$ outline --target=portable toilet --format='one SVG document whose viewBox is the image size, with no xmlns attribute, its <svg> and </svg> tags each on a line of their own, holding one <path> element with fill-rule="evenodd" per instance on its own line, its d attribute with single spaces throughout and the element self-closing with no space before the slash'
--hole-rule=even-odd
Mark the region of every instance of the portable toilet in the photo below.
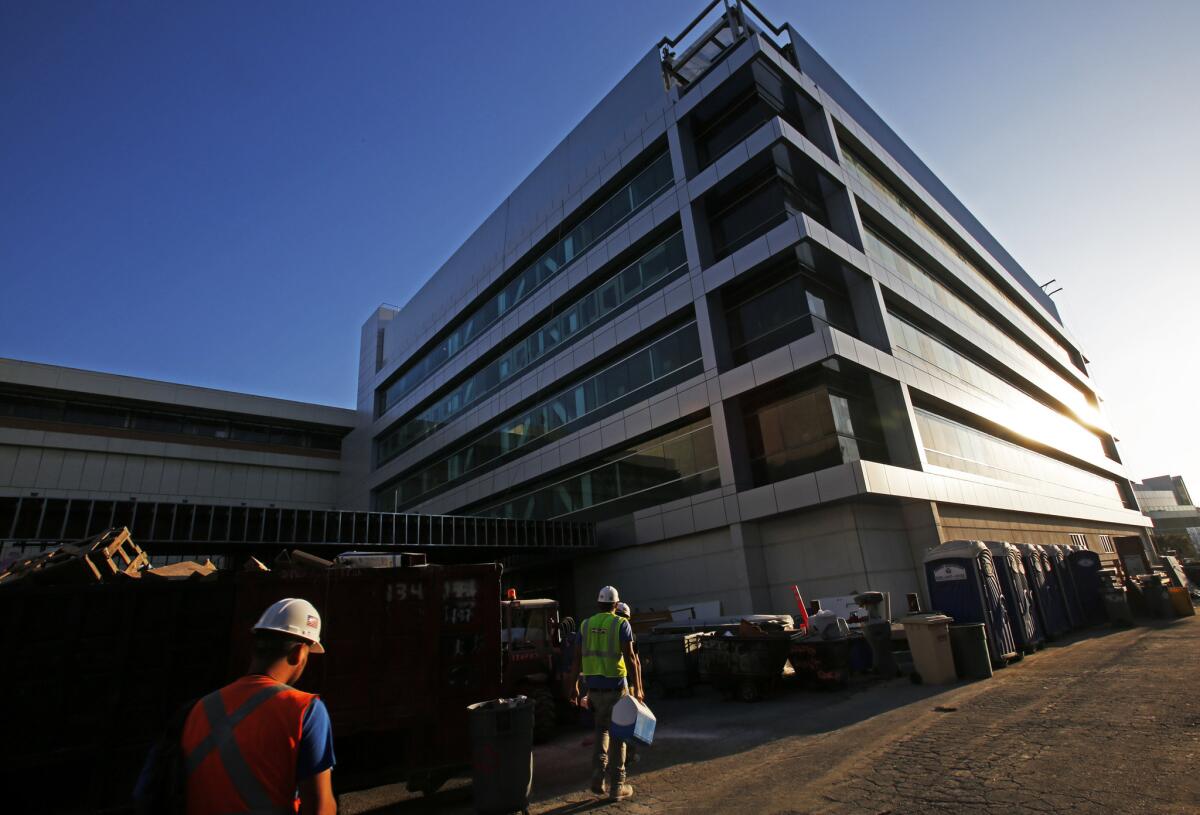
<svg viewBox="0 0 1200 815">
<path fill-rule="evenodd" d="M 1021 555 L 1027 580 L 1032 592 L 1035 608 L 1042 633 L 1047 640 L 1056 640 L 1070 631 L 1070 625 L 1066 616 L 1063 597 L 1057 587 L 1056 578 L 1050 570 L 1049 557 L 1040 545 L 1022 543 L 1015 545 Z"/>
<path fill-rule="evenodd" d="M 1098 554 L 1088 549 L 1077 549 L 1069 552 L 1067 556 L 1085 623 L 1089 625 L 1098 625 L 1108 621 L 1100 576 L 1101 562 Z"/>
<path fill-rule="evenodd" d="M 987 546 L 977 541 L 952 541 L 937 546 L 925 555 L 924 562 L 931 608 L 952 616 L 956 623 L 984 623 L 992 662 L 995 667 L 1002 667 L 1018 656 L 994 563 Z"/>
<path fill-rule="evenodd" d="M 1022 558 L 1016 547 L 1009 543 L 997 541 L 985 541 L 993 560 L 1002 591 L 1015 645 L 1020 650 L 1029 655 L 1042 646 L 1044 639 L 1033 603 L 1032 593 L 1028 584 Z"/>
<path fill-rule="evenodd" d="M 1072 629 L 1078 629 L 1085 625 L 1083 614 L 1075 588 L 1074 581 L 1067 558 L 1068 548 L 1059 544 L 1051 544 L 1044 546 L 1057 580 L 1057 586 L 1062 596 L 1068 620 Z"/>
</svg>

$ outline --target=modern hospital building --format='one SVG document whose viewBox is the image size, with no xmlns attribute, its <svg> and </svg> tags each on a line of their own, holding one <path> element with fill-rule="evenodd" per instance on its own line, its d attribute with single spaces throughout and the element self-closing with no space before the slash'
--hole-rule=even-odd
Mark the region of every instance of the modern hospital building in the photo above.
<svg viewBox="0 0 1200 815">
<path fill-rule="evenodd" d="M 952 538 L 1079 544 L 1107 554 L 1116 536 L 1149 537 L 1082 351 L 1044 290 L 852 88 L 788 25 L 777 27 L 744 3 L 715 3 L 681 36 L 654 46 L 445 262 L 403 308 L 379 307 L 362 328 L 356 411 L 315 413 L 290 404 L 282 429 L 343 436 L 339 457 L 299 445 L 288 469 L 316 474 L 338 467 L 336 491 L 320 476 L 320 499 L 342 510 L 597 522 L 596 546 L 557 559 L 554 566 L 580 597 L 612 583 L 643 608 L 719 599 L 726 614 L 792 608 L 792 585 L 813 598 L 870 589 L 920 594 L 922 552 Z M 10 484 L 0 465 L 0 495 L 28 494 L 29 484 Z"/>
</svg>

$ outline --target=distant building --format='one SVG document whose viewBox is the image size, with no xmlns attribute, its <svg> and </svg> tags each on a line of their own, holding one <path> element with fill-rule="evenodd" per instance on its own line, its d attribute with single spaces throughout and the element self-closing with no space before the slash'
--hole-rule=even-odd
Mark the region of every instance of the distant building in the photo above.
<svg viewBox="0 0 1200 815">
<path fill-rule="evenodd" d="M 1141 511 L 1154 521 L 1153 535 L 1156 547 L 1161 553 L 1173 548 L 1183 555 L 1191 557 L 1200 556 L 1200 508 L 1194 505 L 1182 476 L 1163 475 L 1146 479 L 1140 483 L 1132 484 Z"/>
<path fill-rule="evenodd" d="M 132 527 L 136 539 L 211 541 L 261 539 L 276 507 L 304 511 L 335 509 L 339 488 L 342 440 L 354 424 L 353 410 L 0 358 L 0 542 L 17 541 L 24 550 L 48 542 L 81 538 L 86 531 L 111 525 Z"/>
</svg>

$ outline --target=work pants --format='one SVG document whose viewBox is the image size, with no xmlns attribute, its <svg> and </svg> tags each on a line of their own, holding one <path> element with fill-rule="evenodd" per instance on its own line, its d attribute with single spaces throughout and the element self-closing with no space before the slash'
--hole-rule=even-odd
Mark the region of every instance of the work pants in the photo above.
<svg viewBox="0 0 1200 815">
<path fill-rule="evenodd" d="M 607 775 L 611 784 L 619 785 L 626 780 L 625 760 L 626 756 L 626 743 L 618 738 L 610 738 L 609 732 L 613 707 L 627 691 L 624 687 L 619 689 L 588 689 L 588 703 L 594 717 L 595 735 L 593 747 L 593 777 L 602 777 Z"/>
</svg>

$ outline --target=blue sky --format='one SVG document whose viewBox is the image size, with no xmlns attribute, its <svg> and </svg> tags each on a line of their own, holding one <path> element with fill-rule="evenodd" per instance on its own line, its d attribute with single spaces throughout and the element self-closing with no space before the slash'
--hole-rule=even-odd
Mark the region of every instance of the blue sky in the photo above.
<svg viewBox="0 0 1200 815">
<path fill-rule="evenodd" d="M 0 355 L 332 404 L 354 402 L 359 326 L 379 302 L 402 303 L 612 85 L 665 33 L 675 34 L 702 2 L 354 3 L 68 3 L 54 1 L 0 4 Z M 1038 280 L 1060 279 L 1059 308 L 1088 351 L 1135 478 L 1171 470 L 1200 480 L 1200 437 L 1193 433 L 1198 258 L 1195 191 L 1200 188 L 1200 49 L 1200 2 L 961 2 L 946 0 L 816 3 L 760 1 L 773 20 L 789 19 L 895 128 Z"/>
</svg>

